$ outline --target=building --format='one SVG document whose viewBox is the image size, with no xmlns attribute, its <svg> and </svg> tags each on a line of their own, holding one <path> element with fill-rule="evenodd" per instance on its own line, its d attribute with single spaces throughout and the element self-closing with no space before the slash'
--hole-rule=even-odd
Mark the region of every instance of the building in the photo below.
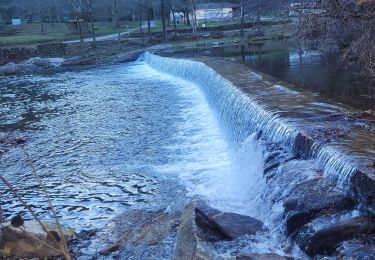
<svg viewBox="0 0 375 260">
<path fill-rule="evenodd" d="M 229 3 L 208 3 L 206 4 L 197 4 L 196 7 L 196 17 L 197 21 L 214 21 L 233 18 L 234 17 L 238 14 L 240 13 L 240 6 L 239 4 Z"/>
<path fill-rule="evenodd" d="M 196 13 L 195 11 L 197 22 L 220 21 L 218 20 L 230 19 L 240 15 L 240 4 L 232 3 L 228 3 L 222 2 L 224 3 L 215 3 L 197 4 L 196 7 Z M 186 22 L 185 13 L 183 12 L 174 12 L 174 14 L 177 24 L 181 23 Z M 193 22 L 192 15 L 192 11 L 189 11 L 188 16 L 189 14 L 189 20 Z M 173 20 L 173 14 L 171 11 L 170 15 L 170 19 Z"/>
</svg>

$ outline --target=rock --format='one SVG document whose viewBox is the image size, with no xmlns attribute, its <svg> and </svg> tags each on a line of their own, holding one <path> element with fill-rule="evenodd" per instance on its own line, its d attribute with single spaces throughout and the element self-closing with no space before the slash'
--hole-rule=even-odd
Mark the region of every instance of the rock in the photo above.
<svg viewBox="0 0 375 260">
<path fill-rule="evenodd" d="M 183 214 L 181 218 L 181 222 L 177 230 L 177 239 L 174 251 L 172 256 L 172 260 L 178 260 L 182 259 L 191 260 L 201 260 L 212 259 L 212 257 L 203 250 L 202 241 L 201 236 L 198 235 L 199 229 L 196 223 L 195 209 L 197 202 L 193 200 L 185 209 Z"/>
<path fill-rule="evenodd" d="M 336 248 L 335 253 L 337 257 L 337 259 L 353 259 L 370 260 L 375 259 L 375 237 L 372 237 L 365 240 L 357 239 L 348 241 L 344 241 L 340 246 Z"/>
<path fill-rule="evenodd" d="M 32 220 L 30 221 L 25 221 L 23 226 L 26 232 L 19 228 L 14 228 L 10 225 L 6 223 L 2 229 L 0 233 L 0 238 L 2 249 L 6 248 L 10 249 L 12 255 L 17 257 L 36 258 L 44 258 L 56 256 L 61 255 L 58 251 L 51 248 L 34 238 L 34 236 L 48 244 L 53 246 L 50 237 L 44 232 L 42 228 L 36 220 Z M 63 228 L 63 232 L 67 241 L 71 240 L 74 235 L 74 230 L 69 228 Z M 57 224 L 43 222 L 50 233 L 54 233 L 58 232 Z"/>
<path fill-rule="evenodd" d="M 314 143 L 314 140 L 309 136 L 305 133 L 298 133 L 295 139 L 293 147 L 294 152 L 299 155 L 302 156 L 308 157 L 310 155 L 311 149 Z"/>
<path fill-rule="evenodd" d="M 129 52 L 122 55 L 121 55 L 114 60 L 114 63 L 124 63 L 136 61 L 144 52 L 143 50 L 139 50 L 137 51 Z"/>
<path fill-rule="evenodd" d="M 82 65 L 82 63 L 83 61 L 81 56 L 75 56 L 64 60 L 64 63 L 63 61 L 62 66 L 73 66 Z"/>
<path fill-rule="evenodd" d="M 138 38 L 125 38 L 120 41 L 128 45 L 143 45 L 146 39 Z"/>
<path fill-rule="evenodd" d="M 17 64 L 13 62 L 9 62 L 9 63 L 5 65 L 0 67 L 0 75 L 6 75 L 21 74 L 22 72 L 22 67 Z"/>
<path fill-rule="evenodd" d="M 196 221 L 199 227 L 206 230 L 209 230 L 217 235 L 217 237 L 231 240 L 236 239 L 242 236 L 247 235 L 254 235 L 259 232 L 265 231 L 265 229 L 262 222 L 258 220 L 251 217 L 234 213 L 224 213 L 210 207 L 205 203 L 201 201 L 196 203 L 195 211 L 196 217 Z"/>
<path fill-rule="evenodd" d="M 121 245 L 121 242 L 120 241 L 116 241 L 116 242 L 110 245 L 109 245 L 103 249 L 99 252 L 101 255 L 105 255 L 106 256 L 113 252 L 114 252 L 120 249 Z"/>
<path fill-rule="evenodd" d="M 374 190 L 375 184 L 375 176 L 372 174 L 367 174 L 359 170 L 356 170 L 352 175 L 350 181 L 354 191 L 356 194 L 364 204 L 367 204 L 369 209 L 372 209 L 373 214 L 375 214 L 375 188 Z"/>
<path fill-rule="evenodd" d="M 282 256 L 279 255 L 275 253 L 269 253 L 259 254 L 256 253 L 252 254 L 241 254 L 236 257 L 236 260 L 289 260 L 293 259 L 292 257 Z"/>
<path fill-rule="evenodd" d="M 330 255 L 334 250 L 337 245 L 344 241 L 364 236 L 367 236 L 375 233 L 375 222 L 373 216 L 360 216 L 352 217 L 350 212 L 341 213 L 330 216 L 319 217 L 303 227 L 296 236 L 295 242 L 304 252 L 310 256 L 321 255 Z"/>
<path fill-rule="evenodd" d="M 353 208 L 356 204 L 355 200 L 347 193 L 337 189 L 334 185 L 329 183 L 323 179 L 312 179 L 301 183 L 294 187 L 283 204 L 286 215 L 286 229 L 287 235 L 292 235 L 297 230 L 317 216 L 320 215 L 330 213 L 336 213 L 342 210 L 348 210 Z"/>
<path fill-rule="evenodd" d="M 34 57 L 27 60 L 21 62 L 20 65 L 35 65 L 35 66 L 44 68 L 55 67 L 61 66 L 61 65 L 64 61 L 64 59 L 62 58 L 46 58 Z"/>
<path fill-rule="evenodd" d="M 9 61 L 9 60 L 4 58 L 0 58 L 0 66 L 2 66 L 8 63 Z"/>
</svg>

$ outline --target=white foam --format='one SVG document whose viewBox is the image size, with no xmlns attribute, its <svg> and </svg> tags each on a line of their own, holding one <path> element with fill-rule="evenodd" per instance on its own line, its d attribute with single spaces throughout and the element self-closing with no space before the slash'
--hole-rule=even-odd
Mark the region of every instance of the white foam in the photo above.
<svg viewBox="0 0 375 260">
<path fill-rule="evenodd" d="M 224 211 L 253 215 L 254 213 L 250 206 L 252 197 L 260 193 L 255 187 L 259 187 L 259 182 L 263 182 L 262 176 L 263 162 L 261 146 L 255 139 L 255 135 L 252 135 L 243 142 L 241 146 L 236 148 L 228 146 L 224 135 L 213 112 L 210 108 L 201 89 L 196 85 L 188 81 L 166 74 L 158 72 L 147 65 L 143 65 L 141 70 L 147 70 L 147 75 L 153 75 L 166 80 L 174 82 L 181 100 L 184 106 L 180 112 L 182 120 L 176 124 L 178 130 L 175 134 L 176 144 L 164 147 L 171 150 L 177 158 L 173 162 L 155 167 L 157 171 L 163 174 L 177 174 L 186 187 L 189 196 L 200 196 L 209 201 L 212 206 Z"/>
</svg>

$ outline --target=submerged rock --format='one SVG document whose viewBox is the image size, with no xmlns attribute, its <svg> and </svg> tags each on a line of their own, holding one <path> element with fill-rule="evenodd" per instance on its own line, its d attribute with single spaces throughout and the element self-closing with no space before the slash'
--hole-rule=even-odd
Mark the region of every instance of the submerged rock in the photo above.
<svg viewBox="0 0 375 260">
<path fill-rule="evenodd" d="M 353 209 L 356 204 L 355 200 L 351 196 L 351 195 L 343 191 L 339 190 L 323 179 L 313 179 L 301 183 L 295 186 L 290 193 L 290 194 L 286 199 L 283 204 L 286 215 L 286 229 L 287 235 L 291 235 L 305 224 L 309 222 L 316 217 L 320 215 L 337 213 L 338 211 Z"/>
<path fill-rule="evenodd" d="M 340 246 L 336 248 L 335 253 L 338 259 L 353 259 L 370 260 L 375 259 L 375 237 L 370 237 L 372 238 L 362 239 L 357 239 L 343 242 Z"/>
<path fill-rule="evenodd" d="M 196 217 L 196 221 L 199 227 L 206 230 L 208 229 L 211 232 L 217 235 L 217 237 L 232 240 L 240 237 L 246 235 L 254 235 L 258 232 L 266 231 L 264 226 L 262 222 L 258 220 L 251 217 L 234 213 L 227 213 L 219 211 L 210 207 L 205 203 L 201 201 L 196 203 L 195 211 Z"/>
<path fill-rule="evenodd" d="M 42 228 L 36 220 L 32 220 L 30 221 L 25 221 L 23 224 L 23 228 L 14 228 L 10 225 L 6 225 L 1 229 L 0 234 L 0 245 L 2 250 L 6 248 L 10 250 L 11 255 L 18 257 L 35 258 L 45 258 L 60 255 L 59 251 L 53 249 L 47 246 L 38 240 L 40 240 L 54 247 L 53 243 L 51 241 L 51 236 L 57 237 L 58 231 L 56 224 L 43 222 L 50 234 L 45 233 Z M 71 240 L 74 235 L 74 230 L 69 228 L 63 228 L 63 232 L 67 241 Z"/>
<path fill-rule="evenodd" d="M 304 252 L 310 256 L 321 255 L 329 255 L 334 251 L 335 247 L 343 241 L 374 234 L 375 230 L 375 222 L 373 216 L 351 216 L 351 212 L 347 213 L 341 213 L 331 216 L 326 216 L 318 218 L 303 227 L 298 233 L 295 240 L 297 244 Z"/>
<path fill-rule="evenodd" d="M 269 253 L 259 254 L 255 253 L 253 254 L 242 254 L 236 257 L 235 259 L 238 260 L 289 260 L 293 259 L 292 257 L 282 256 L 279 255 L 275 253 Z"/>
</svg>

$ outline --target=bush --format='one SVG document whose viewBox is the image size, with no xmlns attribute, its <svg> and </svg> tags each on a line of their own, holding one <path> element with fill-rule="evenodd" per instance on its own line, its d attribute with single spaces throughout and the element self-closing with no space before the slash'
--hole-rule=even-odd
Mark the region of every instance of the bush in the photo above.
<svg viewBox="0 0 375 260">
<path fill-rule="evenodd" d="M 0 20 L 0 35 L 3 36 L 8 36 L 13 35 L 15 34 L 15 30 L 10 25 L 6 25 L 4 21 Z"/>
</svg>

